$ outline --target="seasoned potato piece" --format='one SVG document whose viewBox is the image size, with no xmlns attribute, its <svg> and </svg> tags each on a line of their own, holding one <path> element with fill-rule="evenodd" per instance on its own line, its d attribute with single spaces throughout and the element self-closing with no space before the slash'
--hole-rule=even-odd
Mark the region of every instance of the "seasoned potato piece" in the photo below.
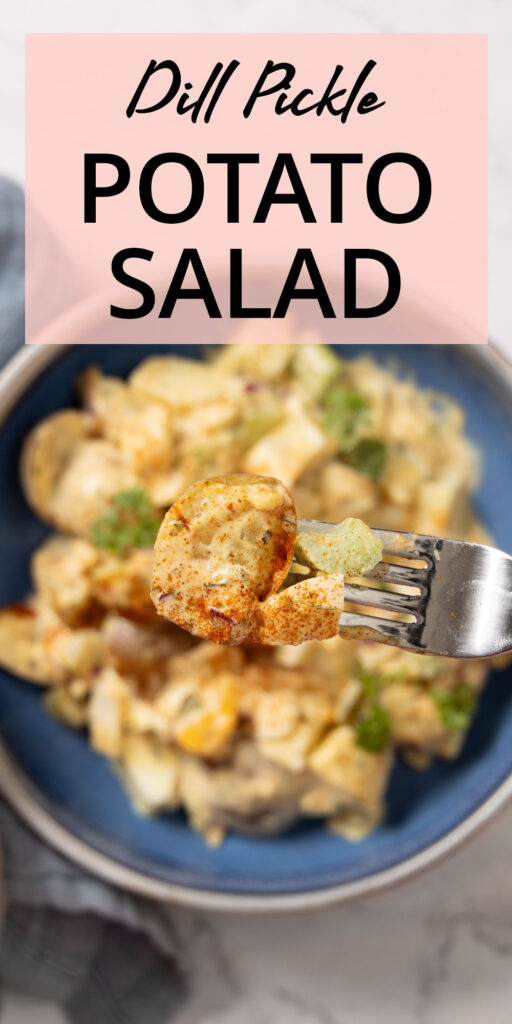
<svg viewBox="0 0 512 1024">
<path fill-rule="evenodd" d="M 172 743 L 172 724 L 169 718 L 158 709 L 151 694 L 147 696 L 144 691 L 144 696 L 131 696 L 128 713 L 125 723 L 126 730 L 131 734 L 141 734 L 168 743 Z M 141 686 L 140 689 L 146 691 L 147 687 Z M 131 681 L 135 682 L 132 676 Z"/>
<path fill-rule="evenodd" d="M 267 645 L 280 644 L 296 645 L 312 639 L 327 639 L 337 634 L 344 601 L 344 584 L 342 574 L 315 577 L 301 581 L 268 598 L 259 604 L 249 634 L 251 640 Z"/>
<path fill-rule="evenodd" d="M 303 772 L 307 766 L 307 755 L 318 739 L 321 729 L 309 722 L 304 721 L 299 724 L 292 735 L 283 738 L 259 739 L 259 747 L 262 753 L 270 762 L 279 764 L 293 772 Z"/>
<path fill-rule="evenodd" d="M 380 822 L 385 812 L 385 805 L 383 802 L 375 811 L 361 810 L 353 807 L 339 810 L 328 819 L 327 826 L 331 832 L 347 840 L 354 842 L 360 842 L 374 830 Z"/>
<path fill-rule="evenodd" d="M 302 669 L 327 693 L 334 694 L 337 699 L 341 698 L 349 681 L 353 676 L 358 664 L 356 645 L 337 635 L 324 641 L 311 641 L 299 646 L 282 646 L 272 651 L 273 663 L 292 669 Z"/>
<path fill-rule="evenodd" d="M 286 577 L 292 559 L 296 529 L 295 512 L 292 499 L 283 484 L 271 478 L 232 475 L 199 482 L 188 489 L 169 510 L 160 528 L 155 547 L 151 595 L 158 612 L 194 634 L 222 643 L 239 643 L 249 632 L 253 615 L 258 603 L 277 590 Z"/>
<path fill-rule="evenodd" d="M 102 434 L 128 455 L 136 472 L 143 476 L 165 470 L 170 464 L 173 446 L 173 427 L 172 414 L 169 406 L 154 397 L 148 397 L 117 378 L 105 376 L 98 369 L 90 368 L 81 380 L 86 405 L 98 422 Z"/>
<path fill-rule="evenodd" d="M 47 624 L 42 621 L 37 609 L 33 606 L 20 604 L 5 607 L 0 610 L 0 665 L 8 671 L 18 675 L 25 679 L 38 684 L 49 685 L 62 681 L 65 677 L 65 671 L 56 664 L 44 643 Z"/>
<path fill-rule="evenodd" d="M 242 413 L 240 403 L 223 397 L 203 403 L 200 407 L 187 408 L 176 414 L 175 420 L 177 432 L 182 440 L 188 440 L 198 443 L 198 437 L 203 438 L 209 435 L 223 432 L 232 427 L 240 421 Z"/>
<path fill-rule="evenodd" d="M 123 727 L 129 708 L 130 690 L 126 682 L 113 668 L 107 667 L 97 676 L 89 705 L 89 726 L 91 747 L 112 758 L 117 758 L 122 754 L 123 736 Z"/>
<path fill-rule="evenodd" d="M 342 518 L 367 514 L 372 510 L 378 500 L 378 488 L 375 482 L 354 468 L 339 461 L 332 461 L 321 467 L 318 480 L 309 484 L 324 496 L 325 508 L 325 517 L 327 521 L 337 521 Z M 320 518 L 317 514 L 307 518 Z M 307 487 L 308 481 L 304 481 L 304 486 Z"/>
<path fill-rule="evenodd" d="M 174 809 L 179 801 L 179 756 L 172 750 L 153 738 L 127 734 L 123 740 L 121 752 L 120 769 L 121 775 L 138 811 L 143 814 L 154 814 L 164 809 Z"/>
<path fill-rule="evenodd" d="M 327 728 L 334 720 L 333 700 L 320 689 L 309 689 L 307 675 L 268 667 L 262 672 L 270 673 L 270 679 L 260 678 L 256 666 L 251 666 L 244 678 L 241 706 L 252 724 L 252 731 L 264 756 L 292 771 L 304 771 L 307 766 L 307 755 Z M 274 688 L 265 689 L 265 682 L 271 683 L 274 679 Z M 257 684 L 251 689 L 255 675 Z"/>
<path fill-rule="evenodd" d="M 223 476 L 228 475 L 238 470 L 242 453 L 242 444 L 240 436 L 233 434 L 231 430 L 220 430 L 209 433 L 197 433 L 194 439 L 188 438 L 183 440 L 176 467 L 183 475 L 185 486 L 182 490 L 201 479 L 213 476 Z"/>
<path fill-rule="evenodd" d="M 132 373 L 129 380 L 130 388 L 162 401 L 178 409 L 198 406 L 224 398 L 229 398 L 234 394 L 239 394 L 240 390 L 231 376 L 211 364 L 175 356 L 153 356 L 143 361 Z"/>
<path fill-rule="evenodd" d="M 81 411 L 70 409 L 65 409 L 49 416 L 39 423 L 30 433 L 25 441 L 22 452 L 20 470 L 22 485 L 27 499 L 32 508 L 46 521 L 54 522 L 53 501 L 57 483 L 66 468 L 78 445 L 92 433 L 93 425 L 92 417 Z"/>
<path fill-rule="evenodd" d="M 292 345 L 276 343 L 272 344 L 250 343 L 250 340 L 239 343 L 235 342 L 224 348 L 215 361 L 215 365 L 230 373 L 245 375 L 250 378 L 251 376 L 267 381 L 272 381 L 280 377 L 287 367 L 293 357 L 295 349 Z M 248 337 L 254 337 L 254 325 L 242 328 L 243 333 Z M 261 329 L 259 324 L 256 331 L 260 334 Z"/>
<path fill-rule="evenodd" d="M 251 743 L 245 742 L 238 746 L 230 765 L 212 768 L 195 759 L 187 758 L 183 762 L 181 782 L 181 796 L 194 826 L 205 835 L 206 839 L 216 845 L 224 828 L 233 828 L 242 833 L 257 835 L 273 834 L 286 828 L 298 817 L 300 799 L 307 785 L 306 774 L 288 772 L 279 766 L 266 760 Z"/>
<path fill-rule="evenodd" d="M 166 671 L 166 666 L 170 659 L 189 649 L 193 641 L 189 635 L 172 624 L 158 619 L 147 623 L 136 622 L 120 614 L 112 613 L 107 615 L 102 625 L 102 632 L 108 652 L 119 672 L 146 678 L 154 672 Z"/>
<path fill-rule="evenodd" d="M 468 494 L 467 471 L 463 464 L 463 455 L 461 451 L 460 462 L 445 468 L 441 466 L 432 478 L 422 481 L 416 491 L 418 530 L 442 536 L 447 529 L 458 508 L 467 500 Z"/>
<path fill-rule="evenodd" d="M 433 472 L 414 447 L 404 443 L 398 446 L 390 446 L 387 463 L 381 479 L 381 485 L 385 495 L 393 505 L 401 507 L 412 504 L 423 479 Z"/>
<path fill-rule="evenodd" d="M 49 538 L 35 553 L 32 560 L 32 571 L 37 590 L 43 599 L 58 612 L 60 618 L 73 627 L 95 621 L 103 608 L 129 612 L 145 619 L 154 617 L 154 611 L 149 592 L 150 586 L 152 553 L 151 549 L 133 549 L 125 557 L 100 549 L 80 538 L 58 535 Z"/>
<path fill-rule="evenodd" d="M 93 598 L 90 571 L 98 560 L 98 552 L 93 545 L 82 539 L 55 535 L 43 543 L 33 556 L 31 566 L 33 579 L 37 592 L 56 609 L 61 617 L 71 624 L 76 624 L 87 612 Z"/>
<path fill-rule="evenodd" d="M 146 486 L 146 490 L 150 500 L 156 508 L 163 508 L 167 507 L 175 501 L 187 486 L 187 479 L 185 473 L 182 469 L 178 468 L 166 472 L 158 473 L 153 475 L 145 481 Z"/>
<path fill-rule="evenodd" d="M 113 497 L 117 494 L 135 487 L 138 482 L 127 456 L 109 441 L 100 438 L 83 441 L 77 445 L 55 485 L 53 496 L 50 505 L 50 518 L 61 529 L 74 535 L 89 536 L 92 525 L 109 510 Z"/>
<path fill-rule="evenodd" d="M 173 659 L 171 679 L 172 684 L 179 682 L 188 684 L 192 681 L 200 684 L 209 682 L 213 676 L 219 673 L 227 672 L 238 674 L 243 671 L 246 659 L 244 650 L 240 648 L 220 646 L 215 643 L 205 641 L 199 644 L 194 643 L 191 649 Z"/>
<path fill-rule="evenodd" d="M 45 707 L 58 719 L 71 728 L 76 729 L 81 729 L 87 724 L 88 718 L 88 709 L 86 701 L 74 699 L 68 688 L 61 686 L 55 686 L 46 691 L 44 698 Z"/>
<path fill-rule="evenodd" d="M 21 605 L 14 605 L 0 610 L 0 664 L 27 679 L 44 685 L 65 684 L 76 678 L 82 679 L 81 689 L 86 692 L 88 685 L 87 681 L 103 663 L 105 652 L 104 642 L 98 630 L 90 628 L 70 629 L 51 606 L 41 600 Z"/>
<path fill-rule="evenodd" d="M 70 629 L 63 625 L 61 629 L 50 630 L 44 641 L 46 649 L 56 664 L 62 667 L 70 677 L 81 679 L 83 684 L 81 688 L 88 687 L 88 682 L 103 665 L 106 651 L 103 639 L 99 631 L 92 628 Z"/>
<path fill-rule="evenodd" d="M 245 455 L 242 466 L 245 472 L 273 476 L 283 481 L 290 488 L 300 476 L 315 463 L 332 454 L 336 447 L 312 417 L 304 410 L 298 408 L 287 416 L 283 422 L 261 438 Z"/>
<path fill-rule="evenodd" d="M 351 726 L 341 725 L 330 732 L 309 757 L 309 766 L 314 773 L 338 790 L 359 809 L 366 809 L 371 818 L 380 811 L 392 761 L 392 757 L 389 748 L 379 754 L 367 752 L 357 744 L 355 733 Z"/>
<path fill-rule="evenodd" d="M 429 692 L 409 681 L 391 683 L 383 688 L 381 696 L 381 704 L 389 714 L 393 738 L 399 746 L 418 747 L 437 754 L 448 732 L 442 721 L 437 707 Z"/>
<path fill-rule="evenodd" d="M 135 617 L 145 620 L 154 618 L 154 610 L 149 593 L 151 574 L 152 551 L 148 549 L 133 549 L 125 558 L 103 551 L 92 575 L 92 593 L 97 602 L 104 608 L 130 613 Z"/>
</svg>

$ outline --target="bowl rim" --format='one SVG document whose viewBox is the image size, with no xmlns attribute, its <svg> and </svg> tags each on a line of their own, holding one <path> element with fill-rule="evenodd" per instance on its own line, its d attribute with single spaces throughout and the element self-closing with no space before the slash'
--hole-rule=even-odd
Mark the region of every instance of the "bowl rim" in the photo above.
<svg viewBox="0 0 512 1024">
<path fill-rule="evenodd" d="M 502 781 L 486 800 L 452 830 L 420 852 L 391 867 L 356 880 L 307 892 L 265 895 L 223 893 L 164 881 L 127 867 L 90 846 L 54 819 L 35 795 L 37 791 L 0 740 L 0 793 L 30 828 L 62 854 L 86 870 L 119 888 L 160 901 L 180 904 L 195 908 L 234 913 L 271 913 L 313 910 L 378 893 L 398 885 L 432 867 L 459 848 L 475 835 L 512 801 L 512 774 Z M 73 345 L 27 345 L 13 356 L 0 372 L 0 427 L 23 393 L 44 369 Z M 494 345 L 483 346 L 464 346 L 464 355 L 488 373 L 500 391 L 512 397 L 512 364 Z"/>
</svg>

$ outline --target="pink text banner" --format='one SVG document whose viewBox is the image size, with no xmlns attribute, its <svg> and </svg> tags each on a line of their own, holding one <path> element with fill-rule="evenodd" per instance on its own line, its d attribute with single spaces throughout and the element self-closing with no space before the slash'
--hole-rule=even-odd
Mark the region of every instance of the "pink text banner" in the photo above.
<svg viewBox="0 0 512 1024">
<path fill-rule="evenodd" d="M 81 319 L 81 341 L 100 342 L 219 342 L 246 320 L 254 321 L 253 337 L 279 341 L 295 316 L 335 340 L 354 343 L 487 342 L 487 40 L 483 35 L 211 35 L 31 35 L 27 37 L 26 298 L 26 342 L 68 342 Z"/>
</svg>

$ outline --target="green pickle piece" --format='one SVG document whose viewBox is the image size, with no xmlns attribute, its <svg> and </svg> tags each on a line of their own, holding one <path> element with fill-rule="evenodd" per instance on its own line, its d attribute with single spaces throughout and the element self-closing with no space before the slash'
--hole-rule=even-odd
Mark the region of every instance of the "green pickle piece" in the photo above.
<svg viewBox="0 0 512 1024">
<path fill-rule="evenodd" d="M 320 344 L 302 344 L 294 356 L 292 368 L 294 376 L 301 384 L 308 395 L 315 401 L 320 399 L 329 386 L 339 375 L 342 364 L 340 359 L 330 347 Z"/>
<path fill-rule="evenodd" d="M 298 533 L 295 549 L 297 559 L 304 562 L 312 569 L 319 572 L 342 574 L 348 576 L 361 574 L 369 571 L 381 560 L 383 544 L 366 524 L 357 518 L 347 518 L 342 523 L 329 529 L 322 525 L 310 531 Z"/>
</svg>

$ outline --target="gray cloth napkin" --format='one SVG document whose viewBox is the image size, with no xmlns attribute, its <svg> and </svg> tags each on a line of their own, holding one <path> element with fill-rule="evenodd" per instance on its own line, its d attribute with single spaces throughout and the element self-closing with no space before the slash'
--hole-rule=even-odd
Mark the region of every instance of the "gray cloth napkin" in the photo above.
<svg viewBox="0 0 512 1024">
<path fill-rule="evenodd" d="M 0 944 L 0 975 L 5 985 L 18 988 L 26 994 L 59 1003 L 72 1024 L 167 1024 L 186 996 L 186 976 L 183 953 L 169 913 L 157 904 L 123 893 L 88 874 L 45 845 L 17 817 L 13 810 L 0 801 L 0 847 L 2 854 L 5 909 Z M 0 365 L 23 343 L 24 321 L 24 203 L 22 191 L 15 184 L 0 178 Z M 48 234 L 48 251 L 41 254 L 41 266 L 53 266 L 58 258 L 57 246 Z"/>
</svg>

